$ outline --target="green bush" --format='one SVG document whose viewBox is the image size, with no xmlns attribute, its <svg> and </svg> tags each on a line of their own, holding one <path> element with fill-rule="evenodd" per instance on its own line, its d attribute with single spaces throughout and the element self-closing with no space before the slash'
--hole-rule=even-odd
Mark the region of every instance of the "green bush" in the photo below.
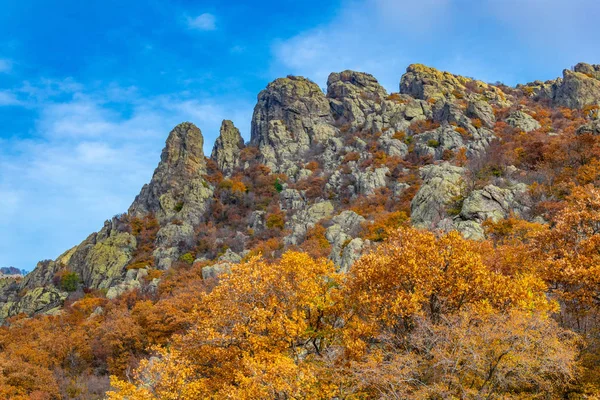
<svg viewBox="0 0 600 400">
<path fill-rule="evenodd" d="M 440 146 L 440 144 L 437 140 L 433 139 L 432 139 L 427 142 L 427 145 L 430 147 L 436 148 Z"/>
<path fill-rule="evenodd" d="M 60 285 L 63 290 L 70 292 L 76 291 L 80 280 L 79 275 L 75 272 L 66 272 L 61 278 Z"/>
<path fill-rule="evenodd" d="M 279 193 L 281 193 L 283 191 L 283 187 L 279 180 L 280 179 L 276 179 L 275 183 L 274 184 L 275 190 Z"/>
<path fill-rule="evenodd" d="M 177 212 L 181 211 L 184 205 L 184 202 L 182 201 L 180 201 L 174 206 L 174 210 Z"/>
<path fill-rule="evenodd" d="M 181 256 L 180 256 L 179 260 L 190 265 L 192 265 L 194 261 L 195 258 L 194 257 L 190 252 L 186 253 Z"/>
</svg>

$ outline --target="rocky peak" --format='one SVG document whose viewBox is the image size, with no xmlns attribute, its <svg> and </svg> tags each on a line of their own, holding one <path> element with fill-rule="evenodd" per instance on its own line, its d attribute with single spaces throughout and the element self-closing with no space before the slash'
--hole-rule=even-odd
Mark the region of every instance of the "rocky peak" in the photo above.
<svg viewBox="0 0 600 400">
<path fill-rule="evenodd" d="M 155 213 L 159 217 L 171 214 L 172 209 L 177 201 L 183 201 L 181 197 L 185 186 L 195 179 L 200 178 L 206 170 L 203 148 L 204 140 L 200 129 L 187 121 L 176 126 L 170 133 L 167 139 L 165 147 L 161 154 L 161 160 L 156 168 L 150 183 L 144 186 L 129 209 L 130 214 L 140 216 L 150 213 Z"/>
<path fill-rule="evenodd" d="M 360 96 L 367 97 L 376 97 L 383 98 L 387 96 L 387 92 L 371 74 L 347 70 L 339 73 L 333 73 L 329 75 L 327 83 L 327 96 L 332 99 L 342 99 L 346 97 L 356 97 Z"/>
<path fill-rule="evenodd" d="M 420 64 L 413 64 L 408 66 L 405 74 L 401 77 L 400 86 L 400 93 L 409 95 L 417 99 L 426 100 L 432 98 L 444 97 L 450 94 L 455 90 L 464 86 L 464 84 L 468 79 L 463 77 L 440 71 L 436 69 Z"/>
<path fill-rule="evenodd" d="M 557 81 L 553 88 L 553 102 L 557 105 L 573 108 L 582 108 L 587 105 L 593 104 L 597 104 L 600 97 L 600 66 L 582 63 L 578 63 L 575 67 L 573 71 L 567 70 L 563 70 L 563 79 Z"/>
<path fill-rule="evenodd" d="M 366 123 L 370 115 L 381 114 L 383 101 L 387 96 L 387 92 L 372 75 L 364 73 L 347 70 L 339 73 L 333 73 L 329 75 L 327 86 L 327 95 L 329 99 L 332 114 L 338 125 L 342 125 L 351 126 L 352 130 L 370 130 Z M 371 127 L 377 130 L 381 128 L 381 121 L 375 124 L 371 123 Z"/>
<path fill-rule="evenodd" d="M 211 158 L 225 174 L 230 174 L 234 168 L 238 165 L 240 152 L 244 147 L 244 141 L 239 131 L 230 120 L 223 120 L 220 130 L 220 134 L 215 143 L 212 151 Z"/>
<path fill-rule="evenodd" d="M 273 170 L 284 172 L 295 165 L 297 160 L 316 142 L 324 142 L 335 134 L 335 130 L 332 125 L 333 119 L 330 114 L 329 102 L 317 84 L 303 77 L 288 76 L 271 82 L 266 89 L 259 93 L 257 105 L 254 110 L 251 131 L 251 143 L 259 147 L 264 162 Z"/>
<path fill-rule="evenodd" d="M 411 96 L 417 99 L 426 100 L 435 100 L 444 99 L 453 100 L 465 98 L 468 100 L 484 100 L 493 102 L 503 106 L 507 106 L 505 95 L 499 88 L 481 81 L 458 75 L 453 74 L 420 64 L 413 64 L 408 67 L 406 72 L 402 77 L 400 83 L 400 93 Z"/>
<path fill-rule="evenodd" d="M 596 79 L 600 79 L 600 65 L 596 64 L 579 63 L 573 68 L 575 72 L 582 73 L 588 76 L 588 77 L 592 77 Z"/>
<path fill-rule="evenodd" d="M 166 145 L 161 154 L 161 162 L 157 168 L 173 174 L 183 174 L 189 176 L 196 174 L 205 167 L 203 148 L 204 140 L 200 129 L 192 123 L 185 122 L 176 126 L 170 133 L 166 141 Z"/>
</svg>

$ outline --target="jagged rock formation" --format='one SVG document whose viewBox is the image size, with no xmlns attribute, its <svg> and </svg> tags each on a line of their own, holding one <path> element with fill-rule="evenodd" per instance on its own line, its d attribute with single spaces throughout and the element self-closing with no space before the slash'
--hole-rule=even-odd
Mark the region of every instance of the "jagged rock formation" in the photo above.
<svg viewBox="0 0 600 400">
<path fill-rule="evenodd" d="M 517 111 L 512 113 L 506 118 L 506 122 L 511 126 L 516 128 L 524 132 L 530 132 L 537 129 L 541 127 L 540 123 L 528 114 L 522 111 Z"/>
<path fill-rule="evenodd" d="M 54 260 L 42 261 L 27 277 L 0 278 L 0 321 L 19 313 L 55 312 L 69 295 L 61 278 L 74 273 L 78 281 L 68 290 L 105 289 L 110 299 L 130 290 L 156 292 L 159 272 L 174 265 L 200 264 L 204 279 L 213 279 L 236 263 L 253 254 L 277 255 L 287 248 L 302 247 L 307 242 L 331 259 L 342 270 L 347 270 L 357 258 L 379 240 L 369 229 L 378 217 L 399 211 L 410 212 L 411 223 L 427 229 L 458 230 L 468 237 L 478 239 L 484 237 L 483 222 L 518 215 L 532 220 L 536 217 L 526 183 L 519 181 L 519 174 L 493 170 L 490 179 L 477 186 L 473 182 L 484 172 L 470 165 L 485 155 L 499 130 L 510 129 L 509 134 L 545 134 L 539 116 L 521 104 L 524 97 L 562 107 L 583 107 L 600 102 L 600 67 L 581 63 L 556 81 L 536 82 L 514 88 L 492 85 L 414 63 L 401 78 L 398 93 L 388 93 L 371 74 L 352 71 L 333 73 L 328 77 L 326 93 L 307 78 L 291 76 L 275 80 L 259 93 L 252 120 L 250 141 L 247 146 L 232 121 L 224 120 L 209 161 L 203 153 L 204 140 L 200 129 L 188 121 L 176 126 L 170 133 L 151 181 L 144 186 L 126 214 L 106 222 L 103 228 Z M 576 133 L 600 135 L 598 112 L 590 112 L 585 122 Z M 154 227 L 139 228 L 143 221 L 155 223 Z"/>
<path fill-rule="evenodd" d="M 142 216 L 152 212 L 161 221 L 167 221 L 175 216 L 193 223 L 199 222 L 206 210 L 206 200 L 210 197 L 211 193 L 202 177 L 206 172 L 206 164 L 203 152 L 204 139 L 200 130 L 193 123 L 185 122 L 175 127 L 169 135 L 161 155 L 161 160 L 153 175 L 151 182 L 144 186 L 129 209 L 130 214 L 136 216 Z"/>
<path fill-rule="evenodd" d="M 336 131 L 332 124 L 329 104 L 324 94 L 316 84 L 305 78 L 289 76 L 285 78 L 280 78 L 269 84 L 266 89 L 260 92 L 258 96 L 258 102 L 254 110 L 251 131 L 251 143 L 259 148 L 261 156 L 265 164 L 275 171 L 280 171 L 293 176 L 298 170 L 297 163 L 311 147 L 319 143 L 325 143 L 329 138 L 334 136 Z"/>
<path fill-rule="evenodd" d="M 211 158 L 217 165 L 220 170 L 227 175 L 231 173 L 240 163 L 240 153 L 244 146 L 244 141 L 239 131 L 230 120 L 224 120 L 220 129 L 220 134 L 215 143 L 212 151 Z"/>
<path fill-rule="evenodd" d="M 567 69 L 563 70 L 563 77 L 544 82 L 537 81 L 524 85 L 516 86 L 523 89 L 537 99 L 550 101 L 552 104 L 572 108 L 582 108 L 587 105 L 598 104 L 600 97 L 600 65 L 592 65 L 585 63 L 579 63 L 571 70 Z"/>
<path fill-rule="evenodd" d="M 464 192 L 464 183 L 463 179 L 464 169 L 445 162 L 438 165 L 429 165 L 421 168 L 420 172 L 423 183 L 413 199 L 411 203 L 411 220 L 414 225 L 426 228 L 432 228 L 438 226 L 448 215 L 448 208 L 454 202 L 458 201 Z"/>
<path fill-rule="evenodd" d="M 573 108 L 581 108 L 589 104 L 596 104 L 600 98 L 600 66 L 581 63 L 575 66 L 573 71 L 567 70 L 563 71 L 563 80 L 557 83 L 553 95 L 553 101 L 558 105 Z"/>
</svg>

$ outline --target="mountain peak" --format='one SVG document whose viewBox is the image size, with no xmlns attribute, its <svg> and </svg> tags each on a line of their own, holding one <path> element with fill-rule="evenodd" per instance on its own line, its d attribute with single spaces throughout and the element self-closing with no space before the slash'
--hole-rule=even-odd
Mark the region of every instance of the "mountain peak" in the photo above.
<svg viewBox="0 0 600 400">
<path fill-rule="evenodd" d="M 211 158 L 224 173 L 229 174 L 238 165 L 240 152 L 244 147 L 244 141 L 238 128 L 237 129 L 231 120 L 223 120 L 220 130 L 220 135 L 216 140 L 212 151 Z"/>
<path fill-rule="evenodd" d="M 158 214 L 159 218 L 162 214 L 171 215 L 171 204 L 165 204 L 165 195 L 169 194 L 168 198 L 174 198 L 180 196 L 186 184 L 195 178 L 199 178 L 206 172 L 206 164 L 203 149 L 204 139 L 200 129 L 191 122 L 183 122 L 176 126 L 170 133 L 161 154 L 161 160 L 157 167 L 149 184 L 145 185 L 131 206 L 129 211 L 132 215 L 141 216 L 151 213 Z"/>
</svg>

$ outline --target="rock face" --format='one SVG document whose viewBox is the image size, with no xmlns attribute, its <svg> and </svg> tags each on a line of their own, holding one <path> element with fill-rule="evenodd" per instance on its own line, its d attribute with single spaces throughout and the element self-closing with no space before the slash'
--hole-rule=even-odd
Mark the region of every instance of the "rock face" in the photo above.
<svg viewBox="0 0 600 400">
<path fill-rule="evenodd" d="M 370 117 L 372 118 L 374 114 L 381 110 L 381 101 L 387 97 L 387 92 L 372 75 L 364 73 L 352 71 L 343 71 L 343 72 L 330 74 L 327 83 L 327 94 L 334 117 L 339 124 L 349 124 L 359 127 L 363 127 Z"/>
<path fill-rule="evenodd" d="M 234 168 L 238 166 L 240 161 L 240 153 L 244 146 L 244 141 L 239 131 L 230 120 L 223 120 L 220 130 L 220 134 L 215 143 L 212 151 L 211 158 L 226 175 L 230 174 Z"/>
<path fill-rule="evenodd" d="M 463 86 L 465 79 L 447 72 L 443 72 L 420 64 L 412 64 L 407 68 L 406 73 L 402 76 L 400 84 L 400 93 L 409 95 L 415 98 L 425 100 L 432 98 L 442 98 Z"/>
<path fill-rule="evenodd" d="M 600 66 L 581 63 L 575 66 L 574 71 L 566 70 L 563 71 L 563 77 L 562 81 L 558 81 L 553 88 L 553 99 L 555 104 L 562 106 L 573 108 L 582 108 L 586 105 L 599 103 L 600 97 Z"/>
<path fill-rule="evenodd" d="M 487 102 L 481 101 L 473 101 L 469 103 L 467 110 L 467 116 L 471 118 L 476 118 L 480 120 L 489 128 L 493 128 L 495 124 L 496 120 L 493 109 Z"/>
<path fill-rule="evenodd" d="M 287 78 L 280 78 L 269 84 L 266 89 L 260 92 L 258 96 L 258 102 L 254 110 L 251 129 L 251 143 L 259 148 L 261 156 L 265 164 L 275 171 L 286 172 L 297 168 L 297 163 L 311 147 L 319 143 L 324 143 L 336 133 L 330 113 L 329 103 L 325 95 L 315 83 L 303 77 L 288 76 Z"/>
<path fill-rule="evenodd" d="M 356 238 L 361 228 L 362 224 L 366 221 L 363 217 L 352 211 L 347 210 L 332 218 L 333 225 L 326 229 L 326 237 L 332 246 L 330 258 L 333 262 L 340 266 L 340 269 L 344 271 L 348 269 L 353 262 L 360 256 L 364 243 L 361 238 Z"/>
<path fill-rule="evenodd" d="M 321 201 L 323 202 L 316 203 L 305 209 L 303 209 L 296 213 L 292 217 L 286 225 L 291 230 L 291 234 L 285 238 L 286 243 L 294 245 L 300 243 L 307 231 L 309 229 L 315 225 L 320 220 L 331 216 L 334 210 L 334 205 L 329 201 Z"/>
<path fill-rule="evenodd" d="M 42 313 L 49 314 L 58 312 L 61 304 L 67 297 L 68 293 L 60 291 L 54 288 L 36 287 L 27 292 L 16 301 L 8 301 L 3 303 L 0 309 L 0 320 L 4 320 L 9 317 L 20 314 L 25 314 L 29 316 Z"/>
<path fill-rule="evenodd" d="M 153 175 L 151 182 L 144 186 L 129 209 L 130 214 L 136 216 L 142 216 L 152 213 L 162 222 L 176 216 L 198 223 L 206 210 L 206 201 L 212 193 L 202 175 L 207 172 L 203 149 L 204 140 L 201 131 L 193 123 L 185 122 L 175 127 L 169 135 L 161 155 L 161 160 Z"/>
<path fill-rule="evenodd" d="M 411 221 L 414 225 L 425 228 L 430 228 L 435 227 L 448 216 L 447 208 L 457 198 L 463 194 L 463 177 L 464 169 L 459 167 L 453 166 L 448 163 L 443 163 L 438 165 L 429 165 L 421 168 L 421 177 L 423 183 L 413 199 L 411 203 Z"/>
<path fill-rule="evenodd" d="M 525 199 L 528 187 L 524 184 L 519 184 L 509 188 L 500 188 L 493 185 L 489 185 L 480 190 L 475 190 L 465 199 L 460 213 L 460 217 L 465 220 L 473 220 L 480 222 L 490 219 L 495 222 L 505 218 L 511 214 L 520 215 L 526 210 Z"/>
<path fill-rule="evenodd" d="M 542 126 L 534 118 L 522 111 L 517 111 L 512 113 L 506 118 L 506 122 L 511 126 L 520 130 L 524 132 L 529 132 L 539 128 Z"/>
</svg>

